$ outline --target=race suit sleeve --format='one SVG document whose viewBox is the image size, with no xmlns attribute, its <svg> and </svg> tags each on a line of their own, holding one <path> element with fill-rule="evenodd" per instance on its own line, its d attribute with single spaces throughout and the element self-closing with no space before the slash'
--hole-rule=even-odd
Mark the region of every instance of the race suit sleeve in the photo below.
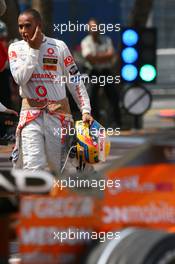
<svg viewBox="0 0 175 264">
<path fill-rule="evenodd" d="M 39 50 L 29 48 L 29 52 L 27 53 L 25 58 L 22 58 L 22 55 L 20 51 L 18 48 L 16 43 L 12 43 L 9 47 L 8 53 L 10 65 L 10 69 L 13 77 L 15 81 L 18 85 L 25 85 L 29 80 L 37 64 L 38 64 Z"/>
<path fill-rule="evenodd" d="M 0 112 L 5 112 L 7 109 L 1 102 L 0 105 Z"/>
<path fill-rule="evenodd" d="M 71 54 L 66 44 L 63 41 L 63 71 L 67 81 L 67 86 L 82 114 L 91 112 L 91 109 L 89 97 L 84 84 L 81 80 L 80 72 L 79 72 L 77 67 Z"/>
</svg>

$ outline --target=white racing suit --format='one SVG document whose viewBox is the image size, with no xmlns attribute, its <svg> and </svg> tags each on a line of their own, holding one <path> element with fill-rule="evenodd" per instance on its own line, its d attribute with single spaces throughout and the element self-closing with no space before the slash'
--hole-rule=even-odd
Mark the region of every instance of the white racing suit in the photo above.
<svg viewBox="0 0 175 264">
<path fill-rule="evenodd" d="M 91 109 L 88 95 L 83 82 L 77 82 L 75 77 L 79 76 L 80 74 L 72 56 L 66 44 L 62 41 L 47 37 L 44 36 L 42 44 L 39 50 L 30 48 L 27 42 L 23 40 L 14 43 L 10 45 L 8 55 L 9 53 L 10 68 L 14 79 L 20 87 L 20 94 L 22 98 L 29 98 L 39 102 L 56 102 L 65 98 L 66 98 L 66 94 L 65 83 L 82 113 L 90 113 Z M 61 136 L 60 129 L 69 126 L 72 119 L 71 114 L 60 114 L 52 112 L 52 114 L 44 109 L 33 109 L 33 108 L 25 110 L 22 108 L 20 115 L 20 119 L 16 133 L 17 137 L 16 144 L 12 158 L 16 162 L 18 160 L 17 167 L 23 167 L 24 169 L 39 170 L 46 169 L 47 165 L 49 164 L 52 171 L 58 174 L 64 162 L 62 158 L 66 143 L 65 137 Z M 18 155 L 19 149 L 22 162 Z"/>
</svg>

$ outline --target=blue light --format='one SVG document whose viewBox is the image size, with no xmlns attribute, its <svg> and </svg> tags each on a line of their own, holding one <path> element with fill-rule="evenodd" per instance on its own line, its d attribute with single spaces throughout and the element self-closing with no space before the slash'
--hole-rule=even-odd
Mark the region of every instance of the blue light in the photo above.
<svg viewBox="0 0 175 264">
<path fill-rule="evenodd" d="M 137 69 L 134 65 L 130 64 L 127 64 L 129 65 L 125 65 L 122 69 L 121 71 L 121 75 L 123 79 L 123 80 L 128 81 L 133 81 L 137 78 L 138 74 L 138 70 Z"/>
<path fill-rule="evenodd" d="M 138 58 L 138 53 L 136 49 L 131 47 L 127 47 L 129 48 L 125 48 L 122 52 L 121 55 L 124 62 L 127 63 L 134 63 Z"/>
<path fill-rule="evenodd" d="M 136 44 L 137 44 L 139 38 L 138 34 L 135 30 L 131 29 L 126 29 L 128 30 L 125 30 L 122 36 L 122 40 L 124 44 L 128 46 L 132 46 Z"/>
</svg>

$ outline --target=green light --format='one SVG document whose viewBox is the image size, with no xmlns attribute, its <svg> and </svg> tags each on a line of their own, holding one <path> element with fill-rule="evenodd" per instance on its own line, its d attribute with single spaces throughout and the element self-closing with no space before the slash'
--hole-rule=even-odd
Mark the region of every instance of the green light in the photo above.
<svg viewBox="0 0 175 264">
<path fill-rule="evenodd" d="M 140 70 L 140 73 L 139 74 L 142 80 L 146 82 L 150 82 L 154 80 L 156 76 L 157 73 L 155 67 L 149 64 L 146 64 L 142 66 Z"/>
</svg>

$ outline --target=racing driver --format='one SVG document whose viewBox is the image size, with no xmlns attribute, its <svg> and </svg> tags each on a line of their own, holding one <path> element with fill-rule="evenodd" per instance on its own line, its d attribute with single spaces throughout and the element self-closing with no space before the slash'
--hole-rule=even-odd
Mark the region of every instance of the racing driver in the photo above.
<svg viewBox="0 0 175 264">
<path fill-rule="evenodd" d="M 83 82 L 77 82 L 75 78 L 71 82 L 71 78 L 81 76 L 79 72 L 72 56 L 67 46 L 63 41 L 47 37 L 42 32 L 42 20 L 39 12 L 34 9 L 28 9 L 20 14 L 18 20 L 19 32 L 23 40 L 11 44 L 8 52 L 10 64 L 10 68 L 14 79 L 20 87 L 20 94 L 22 98 L 22 106 L 20 114 L 20 118 L 16 133 L 16 144 L 12 154 L 12 159 L 15 167 L 33 170 L 45 170 L 48 166 L 54 174 L 58 175 L 64 162 L 67 139 L 70 135 L 62 135 L 61 130 L 70 127 L 72 123 L 72 118 L 66 94 L 65 83 L 72 95 L 82 114 L 82 121 L 91 124 L 92 120 L 90 102 L 86 89 Z"/>
</svg>

